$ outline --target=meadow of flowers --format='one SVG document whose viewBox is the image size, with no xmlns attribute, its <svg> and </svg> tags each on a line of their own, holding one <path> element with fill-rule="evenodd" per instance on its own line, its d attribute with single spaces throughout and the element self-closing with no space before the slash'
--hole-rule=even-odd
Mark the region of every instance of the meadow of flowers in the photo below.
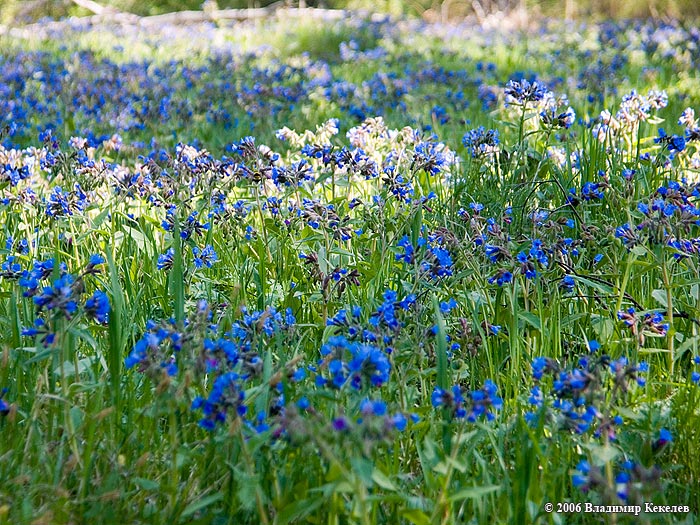
<svg viewBox="0 0 700 525">
<path fill-rule="evenodd" d="M 322 24 L 278 21 L 144 30 L 128 26 L 68 26 L 44 34 L 0 37 L 0 219 L 0 523 L 87 523 L 210 524 L 695 523 L 700 512 L 700 120 L 700 31 L 677 23 L 627 22 L 572 26 L 549 22 L 527 34 L 403 21 L 358 20 Z M 651 514 L 644 504 L 677 506 Z M 609 507 L 637 505 L 643 512 L 635 513 Z"/>
</svg>

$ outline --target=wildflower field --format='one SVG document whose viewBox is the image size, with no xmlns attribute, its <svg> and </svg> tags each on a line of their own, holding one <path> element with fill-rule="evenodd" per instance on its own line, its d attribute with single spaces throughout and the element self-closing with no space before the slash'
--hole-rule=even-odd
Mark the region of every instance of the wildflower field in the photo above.
<svg viewBox="0 0 700 525">
<path fill-rule="evenodd" d="M 542 23 L 528 32 L 358 17 L 333 21 L 277 20 L 154 28 L 123 24 L 93 26 L 79 23 L 0 35 L 0 524 L 432 524 L 697 523 L 700 506 L 700 122 L 700 29 L 678 22 Z"/>
</svg>

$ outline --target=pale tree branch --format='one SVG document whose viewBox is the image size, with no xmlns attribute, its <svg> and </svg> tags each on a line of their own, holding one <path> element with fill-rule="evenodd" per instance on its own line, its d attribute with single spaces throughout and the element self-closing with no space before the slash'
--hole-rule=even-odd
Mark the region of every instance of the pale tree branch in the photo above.
<svg viewBox="0 0 700 525">
<path fill-rule="evenodd" d="M 97 15 L 102 15 L 111 13 L 115 13 L 118 11 L 111 7 L 107 7 L 100 4 L 92 0 L 72 0 L 73 3 L 83 8 L 88 10 Z"/>
</svg>

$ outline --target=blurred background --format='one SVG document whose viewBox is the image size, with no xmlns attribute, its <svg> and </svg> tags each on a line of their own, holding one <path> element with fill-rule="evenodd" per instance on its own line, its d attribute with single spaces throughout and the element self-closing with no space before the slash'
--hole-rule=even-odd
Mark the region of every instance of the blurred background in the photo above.
<svg viewBox="0 0 700 525">
<path fill-rule="evenodd" d="M 98 0 L 95 5 L 91 0 L 0 0 L 0 22 L 7 24 L 32 22 L 44 17 L 59 18 L 70 16 L 83 16 L 95 13 L 95 7 L 106 7 L 141 15 L 152 15 L 181 10 L 219 9 L 264 7 L 272 5 L 295 7 L 317 7 L 335 9 L 362 9 L 395 15 L 421 16 L 428 19 L 458 19 L 470 16 L 481 18 L 497 13 L 504 14 L 512 13 L 521 15 L 586 20 L 633 18 L 684 19 L 700 16 L 700 0 L 281 0 L 206 0 L 203 5 L 202 0 Z"/>
</svg>

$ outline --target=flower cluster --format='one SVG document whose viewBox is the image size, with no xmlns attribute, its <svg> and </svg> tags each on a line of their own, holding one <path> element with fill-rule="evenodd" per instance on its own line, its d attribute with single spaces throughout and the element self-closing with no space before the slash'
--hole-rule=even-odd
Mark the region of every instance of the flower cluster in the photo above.
<svg viewBox="0 0 700 525">
<path fill-rule="evenodd" d="M 92 255 L 82 273 L 76 276 L 68 272 L 64 262 L 56 266 L 54 258 L 43 261 L 34 261 L 32 270 L 22 269 L 15 256 L 10 256 L 3 264 L 3 277 L 17 280 L 19 285 L 23 290 L 23 296 L 31 298 L 36 310 L 36 316 L 33 327 L 23 329 L 21 334 L 30 337 L 39 336 L 42 343 L 47 346 L 53 344 L 56 334 L 50 330 L 54 326 L 53 321 L 60 318 L 70 320 L 81 315 L 104 325 L 109 321 L 110 305 L 109 298 L 105 292 L 98 289 L 83 303 L 86 285 L 85 278 L 90 275 L 98 274 L 105 259 L 100 255 Z"/>
<path fill-rule="evenodd" d="M 341 433 L 349 433 L 355 431 L 363 441 L 380 441 L 390 439 L 395 431 L 402 432 L 407 428 L 409 418 L 405 414 L 400 412 L 389 414 L 386 401 L 366 398 L 360 402 L 359 409 L 360 416 L 353 422 L 345 416 L 340 416 L 333 419 L 332 426 L 335 431 Z M 415 422 L 419 419 L 414 415 L 409 416 Z"/>
<path fill-rule="evenodd" d="M 403 236 L 399 241 L 397 246 L 404 251 L 395 255 L 396 260 L 411 265 L 416 265 L 420 274 L 435 279 L 452 275 L 453 259 L 446 245 L 445 239 L 437 233 L 430 235 L 426 238 L 422 236 L 418 238 L 415 247 L 408 236 Z"/>
<path fill-rule="evenodd" d="M 669 324 L 665 322 L 663 314 L 658 312 L 652 313 L 644 313 L 642 316 L 638 315 L 634 307 L 631 307 L 624 311 L 619 311 L 617 314 L 618 319 L 624 323 L 630 330 L 632 336 L 638 340 L 640 347 L 644 345 L 647 336 L 658 337 L 664 337 L 669 329 Z"/>
<path fill-rule="evenodd" d="M 503 408 L 503 400 L 498 395 L 498 390 L 496 385 L 490 380 L 485 380 L 483 388 L 466 393 L 465 399 L 465 392 L 461 386 L 457 385 L 453 386 L 451 390 L 444 390 L 438 387 L 433 390 L 431 397 L 432 406 L 436 408 L 443 408 L 448 410 L 454 418 L 460 419 L 465 418 L 470 422 L 474 422 L 479 418 L 483 416 L 489 421 L 495 420 L 496 412 Z"/>
<path fill-rule="evenodd" d="M 211 431 L 219 424 L 225 422 L 228 414 L 238 417 L 246 415 L 245 391 L 249 382 L 260 376 L 263 370 L 263 360 L 260 355 L 274 339 L 288 337 L 293 331 L 296 321 L 290 309 L 280 312 L 271 307 L 265 310 L 249 312 L 243 307 L 242 319 L 235 321 L 229 330 L 222 335 L 217 324 L 212 322 L 213 312 L 208 303 L 202 300 L 198 302 L 197 307 L 182 324 L 172 319 L 160 322 L 148 321 L 144 334 L 136 343 L 125 360 L 126 369 L 134 368 L 150 377 L 162 389 L 191 373 L 199 379 L 210 376 L 213 382 L 207 396 L 198 396 L 192 404 L 192 410 L 202 411 L 201 426 Z M 247 424 L 261 428 L 262 422 Z"/>
<path fill-rule="evenodd" d="M 331 336 L 321 349 L 322 358 L 319 367 L 327 368 L 330 378 L 320 375 L 316 375 L 316 385 L 321 386 L 327 386 L 335 388 L 341 388 L 347 384 L 359 391 L 364 386 L 380 387 L 388 381 L 391 369 L 391 364 L 386 353 L 377 346 L 366 342 L 356 342 L 348 340 L 345 336 Z"/>
<path fill-rule="evenodd" d="M 700 384 L 700 373 L 696 370 L 694 370 L 691 374 L 691 381 L 696 384 Z M 693 359 L 693 363 L 696 367 L 700 366 L 700 356 L 695 356 Z"/>
<path fill-rule="evenodd" d="M 463 136 L 462 141 L 463 145 L 469 149 L 471 156 L 477 159 L 491 156 L 499 151 L 499 134 L 497 130 L 491 129 L 486 130 L 482 125 L 480 127 L 469 131 Z"/>
<path fill-rule="evenodd" d="M 651 118 L 652 112 L 664 108 L 668 103 L 668 95 L 662 91 L 650 90 L 646 96 L 640 94 L 633 90 L 624 96 L 617 112 L 614 116 L 607 110 L 601 112 L 598 123 L 592 129 L 593 135 L 602 142 L 618 136 L 626 136 L 637 133 L 641 122 L 645 122 Z"/>
<path fill-rule="evenodd" d="M 531 102 L 539 102 L 552 93 L 542 84 L 536 81 L 531 82 L 526 79 L 519 80 L 510 80 L 504 89 L 506 104 L 515 105 L 525 105 Z"/>
<path fill-rule="evenodd" d="M 225 423 L 229 411 L 233 412 L 238 416 L 242 417 L 246 414 L 247 408 L 244 403 L 245 397 L 245 393 L 241 390 L 241 386 L 239 382 L 240 377 L 234 372 L 228 372 L 217 377 L 207 398 L 198 397 L 194 399 L 191 406 L 192 410 L 202 410 L 203 417 L 200 421 L 200 426 L 207 430 L 214 430 L 217 424 Z"/>
<path fill-rule="evenodd" d="M 576 471 L 572 476 L 572 483 L 584 493 L 599 493 L 605 502 L 612 504 L 618 503 L 641 504 L 652 494 L 661 489 L 662 470 L 657 466 L 647 468 L 637 463 L 627 460 L 623 462 L 619 466 L 611 484 L 602 466 L 591 465 L 588 461 L 583 460 L 576 466 Z"/>
<path fill-rule="evenodd" d="M 543 417 L 556 428 L 569 430 L 575 434 L 583 434 L 592 429 L 594 437 L 600 437 L 615 441 L 617 430 L 623 423 L 622 417 L 613 413 L 611 409 L 617 401 L 623 401 L 633 384 L 643 387 L 646 383 L 645 375 L 648 370 L 647 363 L 630 364 L 625 357 L 614 360 L 606 355 L 598 355 L 599 344 L 595 341 L 590 341 L 589 346 L 591 353 L 580 358 L 576 366 L 564 369 L 559 362 L 551 358 L 541 357 L 535 358 L 532 363 L 532 374 L 535 384 L 531 391 L 528 401 L 535 410 L 524 415 L 530 424 L 536 424 Z M 551 384 L 543 382 L 545 376 L 551 376 Z"/>
<path fill-rule="evenodd" d="M 138 340 L 125 360 L 125 365 L 128 370 L 138 365 L 138 371 L 158 379 L 164 371 L 169 377 L 177 374 L 176 354 L 182 347 L 182 333 L 177 329 L 176 322 L 172 319 L 165 323 L 158 324 L 150 320 L 146 325 L 146 333 Z"/>
</svg>

